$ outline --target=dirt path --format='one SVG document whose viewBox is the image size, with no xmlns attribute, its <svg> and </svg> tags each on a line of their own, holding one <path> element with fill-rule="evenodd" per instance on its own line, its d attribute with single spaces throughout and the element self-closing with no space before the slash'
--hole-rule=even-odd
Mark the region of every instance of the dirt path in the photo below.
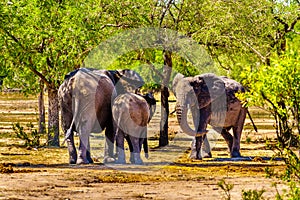
<svg viewBox="0 0 300 200">
<path fill-rule="evenodd" d="M 229 167 L 229 171 L 222 176 L 216 176 L 217 171 L 208 173 L 199 167 L 199 171 L 188 172 L 189 168 L 176 167 L 154 172 L 151 175 L 147 174 L 128 174 L 108 169 L 102 165 L 91 165 L 84 167 L 77 167 L 73 168 L 66 165 L 64 168 L 57 169 L 53 168 L 16 168 L 15 170 L 23 170 L 23 173 L 0 174 L 0 199 L 96 199 L 201 199 L 222 199 L 225 193 L 216 185 L 223 177 L 226 183 L 234 184 L 234 189 L 230 192 L 232 199 L 241 199 L 242 190 L 266 190 L 263 196 L 267 199 L 274 199 L 276 192 L 272 184 L 275 180 L 264 178 L 261 172 L 251 176 L 243 176 L 237 177 L 232 170 L 236 170 L 235 167 Z M 287 187 L 279 183 L 278 188 L 282 189 Z M 139 182 L 138 177 L 146 181 Z M 211 167 L 211 169 L 217 170 L 217 168 Z M 149 180 L 142 177 L 146 176 Z M 112 180 L 118 182 L 112 183 Z M 122 179 L 116 178 L 121 176 Z M 107 178 L 112 176 L 112 179 Z"/>
<path fill-rule="evenodd" d="M 17 96 L 12 99 L 0 99 L 0 199 L 102 199 L 224 199 L 224 192 L 217 184 L 223 178 L 226 183 L 235 185 L 230 192 L 231 199 L 241 199 L 242 190 L 266 190 L 263 196 L 267 199 L 275 199 L 276 191 L 272 184 L 277 181 L 279 192 L 288 187 L 274 179 L 265 179 L 265 170 L 281 172 L 285 169 L 282 161 L 270 161 L 273 152 L 265 148 L 265 139 L 274 137 L 275 135 L 270 128 L 273 122 L 265 116 L 261 118 L 256 114 L 257 110 L 252 110 L 260 132 L 255 134 L 248 118 L 246 121 L 242 139 L 241 152 L 244 157 L 240 159 L 228 159 L 227 148 L 223 139 L 219 137 L 211 137 L 210 142 L 212 149 L 213 158 L 200 161 L 187 160 L 191 139 L 180 132 L 175 116 L 170 116 L 169 127 L 169 132 L 172 139 L 169 146 L 164 148 L 155 148 L 158 142 L 155 138 L 157 137 L 159 124 L 159 105 L 156 115 L 149 125 L 149 144 L 151 148 L 149 160 L 144 159 L 145 166 L 134 166 L 130 165 L 120 166 L 106 166 L 101 164 L 103 157 L 103 134 L 96 134 L 91 138 L 92 154 L 96 164 L 79 166 L 67 164 L 68 156 L 66 147 L 58 148 L 24 148 L 21 142 L 12 136 L 11 123 L 19 119 L 23 123 L 28 123 L 28 119 L 36 125 L 36 100 L 32 99 L 23 101 L 21 96 Z M 170 105 L 170 110 L 174 108 L 174 103 Z"/>
</svg>

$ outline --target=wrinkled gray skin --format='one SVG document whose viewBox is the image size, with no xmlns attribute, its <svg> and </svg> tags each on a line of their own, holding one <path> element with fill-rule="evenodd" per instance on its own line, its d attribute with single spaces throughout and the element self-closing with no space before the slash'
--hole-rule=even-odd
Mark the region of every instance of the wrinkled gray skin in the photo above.
<svg viewBox="0 0 300 200">
<path fill-rule="evenodd" d="M 144 143 L 145 157 L 148 158 L 147 135 L 147 124 L 152 117 L 155 111 L 155 107 L 156 103 L 154 97 L 149 93 L 143 96 L 131 93 L 127 93 L 118 96 L 115 100 L 112 106 L 113 118 L 117 128 L 116 133 L 117 154 L 118 158 L 116 163 L 122 164 L 126 163 L 124 148 L 124 139 L 127 139 L 131 153 L 130 156 L 130 162 L 133 164 L 143 164 L 140 154 L 142 145 Z"/>
<path fill-rule="evenodd" d="M 64 132 L 67 143 L 69 155 L 69 163 L 74 164 L 93 163 L 90 152 L 89 136 L 91 132 L 98 133 L 105 129 L 106 141 L 104 162 L 114 162 L 114 155 L 113 151 L 115 134 L 111 109 L 111 102 L 118 93 L 123 93 L 128 89 L 140 87 L 144 82 L 138 74 L 131 70 L 116 70 L 112 71 L 81 68 L 66 75 L 65 79 L 58 91 L 61 113 L 62 128 Z M 78 157 L 74 142 L 74 131 L 79 134 L 80 141 Z"/>
<path fill-rule="evenodd" d="M 177 82 L 173 83 L 177 99 L 176 108 L 177 117 L 182 131 L 194 137 L 198 132 L 198 134 L 194 141 L 196 148 L 191 154 L 191 158 L 202 159 L 201 151 L 203 140 L 204 142 L 204 149 L 209 150 L 209 144 L 204 133 L 206 133 L 207 124 L 211 124 L 212 128 L 221 133 L 228 145 L 228 149 L 230 153 L 231 157 L 240 157 L 240 139 L 247 111 L 246 108 L 242 107 L 241 102 L 235 97 L 235 93 L 240 92 L 244 92 L 242 85 L 235 81 L 226 77 L 219 77 L 211 73 L 199 75 L 194 77 L 178 78 Z M 196 131 L 190 128 L 187 122 L 187 116 L 188 104 L 190 107 L 194 124 L 197 129 Z M 233 132 L 233 136 L 228 132 L 232 128 Z M 211 152 L 207 153 L 207 157 L 211 157 Z"/>
<path fill-rule="evenodd" d="M 202 157 L 207 158 L 211 158 L 212 156 L 210 146 L 207 138 L 204 134 L 203 138 L 202 153 Z M 195 129 L 193 130 L 197 131 L 198 127 L 199 121 L 198 107 L 196 105 L 192 104 L 190 107 L 192 111 L 193 121 L 194 127 Z M 176 92 L 176 88 L 178 84 L 184 77 L 184 75 L 177 73 L 173 80 L 172 85 L 172 90 L 176 98 L 177 98 Z M 196 159 L 196 139 L 194 138 L 192 142 L 191 149 L 191 153 L 190 158 Z"/>
</svg>

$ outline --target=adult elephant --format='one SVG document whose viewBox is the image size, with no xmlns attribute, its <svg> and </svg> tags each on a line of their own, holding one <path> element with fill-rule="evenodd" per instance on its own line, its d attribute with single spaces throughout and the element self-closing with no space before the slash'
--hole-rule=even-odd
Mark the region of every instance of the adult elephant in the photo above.
<svg viewBox="0 0 300 200">
<path fill-rule="evenodd" d="M 182 77 L 175 85 L 176 96 L 177 100 L 176 107 L 177 118 L 180 124 L 181 129 L 186 133 L 192 136 L 195 136 L 196 150 L 195 159 L 202 159 L 201 151 L 202 143 L 206 140 L 207 126 L 209 124 L 223 136 L 226 141 L 231 157 L 240 157 L 240 143 L 241 135 L 247 111 L 247 109 L 243 107 L 239 99 L 235 95 L 236 93 L 245 91 L 242 85 L 234 80 L 224 77 L 220 77 L 210 73 L 205 73 L 207 74 L 198 75 L 194 77 Z M 197 127 L 195 131 L 188 125 L 187 118 L 188 104 L 190 107 L 194 124 Z M 232 128 L 233 132 L 233 136 L 228 132 Z M 209 145 L 208 141 L 205 145 Z M 211 148 L 205 147 L 207 149 Z"/>
<path fill-rule="evenodd" d="M 123 93 L 128 90 L 132 91 L 138 88 L 144 84 L 142 78 L 135 72 L 131 70 L 111 70 L 113 71 L 81 68 L 66 75 L 65 79 L 58 91 L 61 111 L 61 116 L 62 128 L 64 132 L 67 143 L 69 155 L 69 163 L 72 164 L 92 163 L 93 161 L 90 154 L 89 136 L 91 132 L 101 132 L 105 129 L 106 140 L 104 162 L 110 162 L 114 161 L 114 157 L 113 153 L 115 133 L 114 131 L 111 107 L 111 103 L 118 93 Z M 79 133 L 80 142 L 79 149 L 79 154 L 78 157 L 74 142 L 74 131 Z"/>
<path fill-rule="evenodd" d="M 116 125 L 116 139 L 118 158 L 117 163 L 123 164 L 126 163 L 125 157 L 124 146 L 124 139 L 126 139 L 129 145 L 130 151 L 130 160 L 132 164 L 144 164 L 140 156 L 142 144 L 144 144 L 144 148 L 146 155 L 146 159 L 148 154 L 147 135 L 147 124 L 151 119 L 155 111 L 156 102 L 153 96 L 149 93 L 143 96 L 132 93 L 127 93 L 118 96 L 114 101 L 112 108 L 114 122 Z"/>
</svg>

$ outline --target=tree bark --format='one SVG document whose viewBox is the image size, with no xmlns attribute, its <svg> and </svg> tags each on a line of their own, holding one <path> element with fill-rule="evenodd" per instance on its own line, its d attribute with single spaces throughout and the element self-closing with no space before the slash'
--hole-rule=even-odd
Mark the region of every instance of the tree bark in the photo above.
<svg viewBox="0 0 300 200">
<path fill-rule="evenodd" d="M 58 93 L 57 89 L 53 87 L 54 88 L 48 88 L 48 145 L 51 146 L 59 146 L 59 110 Z"/>
<path fill-rule="evenodd" d="M 161 86 L 161 115 L 160 128 L 160 132 L 159 145 L 160 147 L 168 145 L 168 120 L 169 110 L 168 99 L 169 95 L 168 84 L 170 80 L 170 77 L 172 69 L 172 53 L 168 51 L 164 51 L 163 54 L 164 61 L 163 76 L 163 82 Z"/>
<path fill-rule="evenodd" d="M 38 132 L 42 134 L 44 134 L 46 132 L 45 127 L 45 114 L 44 97 L 44 84 L 41 80 L 40 82 L 40 93 L 38 99 L 39 116 L 39 123 Z"/>
</svg>

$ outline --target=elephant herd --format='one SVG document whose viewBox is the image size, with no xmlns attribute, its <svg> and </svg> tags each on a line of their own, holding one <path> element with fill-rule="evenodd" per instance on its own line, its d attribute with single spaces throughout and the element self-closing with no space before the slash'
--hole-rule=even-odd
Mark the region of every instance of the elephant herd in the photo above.
<svg viewBox="0 0 300 200">
<path fill-rule="evenodd" d="M 81 68 L 67 74 L 58 91 L 61 113 L 61 123 L 68 149 L 70 164 L 82 164 L 93 163 L 91 156 L 89 139 L 90 133 L 98 133 L 105 129 L 105 140 L 104 163 L 111 162 L 122 164 L 126 163 L 124 148 L 124 140 L 127 140 L 130 151 L 130 162 L 134 164 L 143 164 L 140 154 L 143 145 L 146 158 L 148 157 L 147 132 L 147 125 L 155 112 L 156 102 L 151 93 L 144 95 L 138 94 L 138 89 L 143 86 L 144 82 L 140 75 L 136 72 L 132 70 L 102 70 L 85 68 Z M 241 135 L 247 111 L 242 105 L 240 101 L 235 94 L 239 92 L 244 92 L 242 85 L 235 81 L 226 77 L 221 77 L 211 73 L 207 73 L 191 77 L 185 77 L 180 74 L 176 75 L 173 81 L 172 89 L 176 97 L 176 112 L 178 121 L 183 132 L 194 137 L 192 145 L 191 158 L 198 159 L 205 157 L 211 157 L 210 147 L 206 136 L 208 123 L 214 129 L 218 131 L 226 140 L 231 157 L 240 157 L 240 143 Z M 190 127 L 187 120 L 188 116 L 187 113 L 189 107 L 191 110 L 194 128 Z M 79 142 L 78 155 L 74 141 L 74 132 L 78 133 L 79 137 Z M 232 127 L 233 135 L 228 132 Z"/>
</svg>

